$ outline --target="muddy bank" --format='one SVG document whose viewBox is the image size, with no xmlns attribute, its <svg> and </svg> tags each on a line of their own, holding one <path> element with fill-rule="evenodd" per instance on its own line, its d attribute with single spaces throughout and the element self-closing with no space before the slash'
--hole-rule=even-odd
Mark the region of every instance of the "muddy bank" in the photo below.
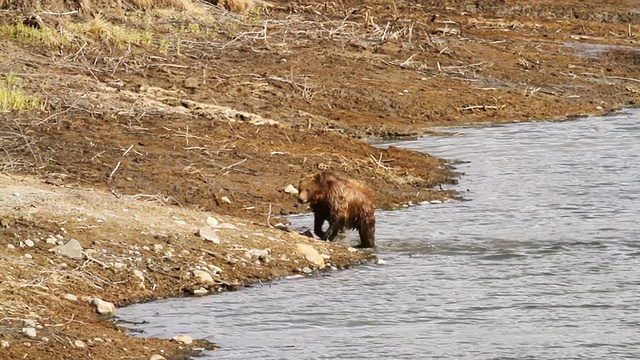
<svg viewBox="0 0 640 360">
<path fill-rule="evenodd" d="M 0 111 L 0 168 L 3 182 L 0 251 L 4 272 L 1 282 L 0 336 L 13 356 L 92 358 L 123 356 L 146 358 L 156 353 L 177 356 L 179 344 L 161 340 L 130 339 L 109 322 L 97 318 L 90 303 L 79 297 L 97 297 L 118 304 L 199 291 L 194 269 L 219 275 L 204 289 L 217 291 L 315 269 L 298 251 L 297 243 L 309 243 L 335 267 L 344 267 L 367 258 L 366 254 L 311 240 L 267 226 L 282 222 L 281 215 L 308 211 L 282 190 L 305 174 L 327 169 L 359 180 L 371 188 L 378 208 L 389 209 L 426 200 L 454 198 L 458 195 L 440 188 L 456 182 L 456 175 L 445 160 L 394 148 L 380 150 L 361 140 L 394 137 L 409 138 L 431 133 L 431 127 L 490 122 L 566 119 L 638 105 L 640 98 L 639 10 L 635 2 L 555 1 L 476 2 L 439 0 L 422 2 L 356 1 L 328 2 L 261 2 L 242 15 L 200 3 L 165 1 L 162 9 L 134 0 L 121 7 L 105 1 L 61 2 L 0 2 L 0 90 L 18 99 Z M 209 215 L 236 228 L 216 228 L 222 242 L 205 242 L 195 235 Z M 90 255 L 76 260 L 62 258 L 48 249 L 75 238 Z M 33 324 L 38 335 L 32 340 L 21 331 Z M 63 297 L 68 291 L 79 298 L 73 302 Z"/>
<path fill-rule="evenodd" d="M 92 189 L 51 186 L 27 177 L 0 175 L 0 234 L 2 241 L 0 260 L 3 272 L 0 284 L 2 321 L 0 337 L 4 344 L 1 350 L 4 358 L 21 358 L 25 355 L 39 357 L 50 354 L 57 358 L 115 358 L 123 357 L 146 358 L 156 354 L 172 357 L 182 357 L 191 353 L 192 348 L 167 340 L 130 338 L 117 325 L 96 314 L 95 297 L 120 307 L 135 302 L 171 296 L 202 295 L 237 289 L 243 286 L 293 275 L 308 275 L 318 271 L 332 271 L 373 259 L 372 254 L 257 224 L 238 218 L 173 207 L 129 197 L 115 198 L 112 194 Z M 75 255 L 67 244 L 76 240 L 81 247 Z"/>
</svg>

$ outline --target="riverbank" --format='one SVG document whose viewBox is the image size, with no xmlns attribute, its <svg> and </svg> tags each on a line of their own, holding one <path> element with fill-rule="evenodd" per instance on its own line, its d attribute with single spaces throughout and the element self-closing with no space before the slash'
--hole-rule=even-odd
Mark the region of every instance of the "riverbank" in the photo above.
<svg viewBox="0 0 640 360">
<path fill-rule="evenodd" d="M 201 2 L 162 1 L 162 8 L 137 0 L 118 7 L 109 2 L 85 1 L 78 8 L 55 1 L 0 3 L 0 86 L 2 97 L 0 138 L 2 180 L 0 254 L 4 271 L 1 279 L 0 340 L 7 342 L 10 356 L 88 358 L 184 356 L 190 347 L 159 339 L 131 339 L 108 321 L 97 318 L 88 298 L 98 297 L 119 306 L 160 297 L 189 294 L 196 290 L 218 291 L 316 269 L 297 244 L 311 244 L 328 264 L 341 268 L 368 259 L 370 255 L 274 229 L 284 215 L 308 211 L 283 190 L 303 175 L 327 169 L 360 180 L 372 189 L 378 209 L 393 209 L 409 203 L 456 198 L 457 193 L 441 189 L 457 181 L 448 161 L 397 148 L 378 149 L 360 140 L 392 137 L 409 138 L 430 133 L 432 127 L 489 122 L 564 119 L 636 106 L 640 100 L 639 10 L 630 0 L 611 5 L 573 0 L 482 5 L 475 2 L 432 1 L 421 4 L 405 2 L 257 2 L 246 14 L 233 13 Z M 81 259 L 71 259 L 48 250 L 76 239 L 85 251 Z M 196 235 L 210 216 L 225 226 L 214 225 L 210 242 Z M 22 330 L 30 327 L 37 332 L 32 339 Z"/>
</svg>

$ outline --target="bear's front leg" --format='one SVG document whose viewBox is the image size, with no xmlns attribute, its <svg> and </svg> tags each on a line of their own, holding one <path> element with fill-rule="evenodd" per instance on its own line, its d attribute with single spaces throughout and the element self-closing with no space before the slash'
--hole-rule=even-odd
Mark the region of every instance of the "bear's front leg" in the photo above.
<svg viewBox="0 0 640 360">
<path fill-rule="evenodd" d="M 344 217 L 340 217 L 330 222 L 330 225 L 325 235 L 326 235 L 325 240 L 334 241 L 340 230 L 344 227 L 345 221 Z"/>
<path fill-rule="evenodd" d="M 323 226 L 326 219 L 324 217 L 315 215 L 314 220 L 314 233 L 321 239 L 326 240 L 325 236 L 326 236 L 325 232 L 322 229 Z"/>
</svg>

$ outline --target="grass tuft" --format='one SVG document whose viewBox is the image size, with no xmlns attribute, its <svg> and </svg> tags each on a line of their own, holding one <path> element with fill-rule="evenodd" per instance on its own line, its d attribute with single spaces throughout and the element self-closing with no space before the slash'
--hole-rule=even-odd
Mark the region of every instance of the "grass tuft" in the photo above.
<svg viewBox="0 0 640 360">
<path fill-rule="evenodd" d="M 56 32 L 49 28 L 37 29 L 33 27 L 27 26 L 21 23 L 15 25 L 5 24 L 0 25 L 0 35 L 7 38 L 29 43 L 42 44 L 49 46 L 61 44 L 65 40 Z"/>
</svg>

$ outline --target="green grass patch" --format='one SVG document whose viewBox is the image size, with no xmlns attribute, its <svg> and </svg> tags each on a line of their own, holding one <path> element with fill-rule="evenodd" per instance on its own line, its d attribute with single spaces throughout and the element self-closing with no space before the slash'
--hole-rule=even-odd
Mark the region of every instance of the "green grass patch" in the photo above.
<svg viewBox="0 0 640 360">
<path fill-rule="evenodd" d="M 33 109 L 44 110 L 44 105 L 42 101 L 36 97 L 27 95 L 18 90 L 14 89 L 10 89 L 0 86 L 0 111 L 26 110 Z"/>
<path fill-rule="evenodd" d="M 49 28 L 38 29 L 19 23 L 15 25 L 5 24 L 0 25 L 0 37 L 17 40 L 22 42 L 47 45 L 47 46 L 58 45 L 65 42 L 65 40 L 60 34 Z"/>
<path fill-rule="evenodd" d="M 18 89 L 17 86 L 21 79 L 14 73 L 10 72 L 9 74 L 4 74 L 4 76 L 0 82 L 0 112 L 16 110 L 24 110 L 35 109 L 44 110 L 44 103 L 39 98 L 25 94 Z"/>
</svg>

